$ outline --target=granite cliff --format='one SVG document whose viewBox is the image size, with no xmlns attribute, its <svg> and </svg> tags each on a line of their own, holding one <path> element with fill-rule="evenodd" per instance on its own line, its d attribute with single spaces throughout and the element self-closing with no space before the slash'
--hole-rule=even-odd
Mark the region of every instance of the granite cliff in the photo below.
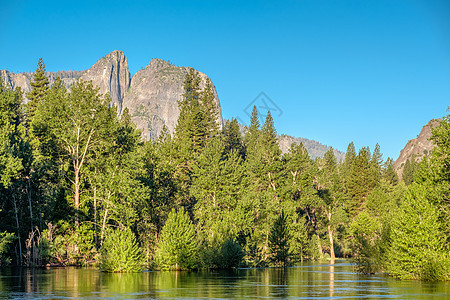
<svg viewBox="0 0 450 300">
<path fill-rule="evenodd" d="M 132 77 L 130 87 L 124 98 L 123 106 L 128 108 L 133 121 L 136 123 L 138 128 L 142 130 L 142 134 L 145 139 L 155 139 L 165 125 L 171 134 L 174 132 L 179 114 L 178 100 L 180 100 L 183 93 L 183 82 L 189 68 L 175 66 L 170 63 L 160 59 L 152 59 L 145 69 L 140 70 Z M 214 86 L 213 90 L 215 97 L 217 107 L 219 111 L 219 117 L 218 122 L 222 128 L 222 116 L 220 104 L 218 96 Z M 201 79 L 201 87 L 203 88 L 208 77 L 203 73 L 199 72 Z"/>
<path fill-rule="evenodd" d="M 130 74 L 127 60 L 123 52 L 116 50 L 105 56 L 99 60 L 88 70 L 84 72 L 80 79 L 87 81 L 92 81 L 95 86 L 99 88 L 101 93 L 104 94 L 109 93 L 111 100 L 110 105 L 117 107 L 119 113 L 121 113 L 123 108 L 123 102 L 125 94 L 130 86 Z"/>
<path fill-rule="evenodd" d="M 399 156 L 394 163 L 394 168 L 397 172 L 399 178 L 402 178 L 403 170 L 405 162 L 410 159 L 414 156 L 417 162 L 421 161 L 424 157 L 430 153 L 433 148 L 432 142 L 430 138 L 432 134 L 432 129 L 440 124 L 440 119 L 433 119 L 427 124 L 423 127 L 420 133 L 416 138 L 409 140 L 405 147 L 401 151 Z"/>
<path fill-rule="evenodd" d="M 78 79 L 92 82 L 104 94 L 109 93 L 111 99 L 110 106 L 116 106 L 120 115 L 126 107 L 138 128 L 142 130 L 142 137 L 147 140 L 156 138 L 165 125 L 170 133 L 174 132 L 179 113 L 178 101 L 183 93 L 183 85 L 184 77 L 189 68 L 175 66 L 161 59 L 153 59 L 146 68 L 139 71 L 131 78 L 130 74 L 127 59 L 122 51 L 116 50 L 98 60 L 88 71 L 69 71 L 47 72 L 51 85 L 59 75 L 67 88 Z M 20 87 L 26 93 L 31 90 L 30 82 L 33 78 L 33 72 L 13 73 L 6 70 L 0 70 L 0 75 L 6 84 L 13 88 Z M 214 86 L 213 86 L 215 98 L 219 113 L 218 123 L 222 128 L 222 117 L 219 99 Z M 203 87 L 208 77 L 203 73 L 199 72 Z"/>
<path fill-rule="evenodd" d="M 116 50 L 99 59 L 90 69 L 83 71 L 69 71 L 47 72 L 50 84 L 54 82 L 55 78 L 60 77 L 68 89 L 76 80 L 81 79 L 92 82 L 104 94 L 109 93 L 111 99 L 110 106 L 116 106 L 120 115 L 126 107 L 137 127 L 142 130 L 142 135 L 145 140 L 155 139 L 165 125 L 170 133 L 174 132 L 179 114 L 178 102 L 183 92 L 183 82 L 189 68 L 175 66 L 169 62 L 156 58 L 151 60 L 149 64 L 131 77 L 129 70 L 127 59 L 122 51 Z M 329 147 L 312 140 L 284 135 L 279 135 L 278 139 L 280 147 L 283 153 L 287 153 L 292 143 L 303 143 L 311 158 L 322 157 Z M 14 73 L 4 70 L 0 70 L 0 75 L 6 84 L 13 88 L 19 87 L 26 93 L 31 90 L 31 83 L 34 72 Z M 222 126 L 223 122 L 220 103 L 216 90 L 213 84 L 213 90 L 219 114 L 217 122 Z M 201 79 L 201 88 L 205 85 L 208 76 L 203 73 L 199 72 Z M 333 150 L 338 161 L 343 160 L 345 154 L 339 151 Z"/>
</svg>

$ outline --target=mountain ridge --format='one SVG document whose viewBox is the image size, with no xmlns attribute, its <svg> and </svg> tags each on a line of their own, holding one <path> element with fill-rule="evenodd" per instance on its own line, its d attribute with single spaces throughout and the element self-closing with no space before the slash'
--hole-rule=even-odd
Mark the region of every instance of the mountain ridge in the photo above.
<svg viewBox="0 0 450 300">
<path fill-rule="evenodd" d="M 397 159 L 394 163 L 394 169 L 396 170 L 399 177 L 401 180 L 403 172 L 404 165 L 408 159 L 414 158 L 418 163 L 426 156 L 431 152 L 434 147 L 433 143 L 430 139 L 432 135 L 432 129 L 440 124 L 441 119 L 431 119 L 427 124 L 422 127 L 421 131 L 417 137 L 408 141 L 404 148 L 401 151 Z"/>
<path fill-rule="evenodd" d="M 108 93 L 111 98 L 110 106 L 116 106 L 120 115 L 126 107 L 138 129 L 142 130 L 142 137 L 146 140 L 155 140 L 165 125 L 169 132 L 173 135 L 179 114 L 178 102 L 183 92 L 183 82 L 189 68 L 176 66 L 169 62 L 158 58 L 151 59 L 147 66 L 131 75 L 129 71 L 128 62 L 124 53 L 119 50 L 115 50 L 99 59 L 88 70 L 76 71 L 68 71 L 46 72 L 51 86 L 56 78 L 60 77 L 67 89 L 78 79 L 92 82 L 102 94 Z M 282 153 L 287 153 L 292 143 L 303 143 L 312 158 L 321 157 L 330 147 L 313 140 L 281 134 L 278 139 Z M 34 72 L 13 73 L 8 70 L 0 70 L 0 75 L 5 83 L 12 88 L 20 87 L 25 94 L 31 90 L 31 82 L 33 78 Z M 222 129 L 223 123 L 220 101 L 215 87 L 212 82 L 214 96 L 219 113 L 218 122 Z M 209 78 L 206 74 L 199 72 L 200 79 L 202 89 Z M 343 160 L 345 154 L 339 150 L 334 150 L 337 161 Z M 27 102 L 26 96 L 23 101 Z"/>
</svg>

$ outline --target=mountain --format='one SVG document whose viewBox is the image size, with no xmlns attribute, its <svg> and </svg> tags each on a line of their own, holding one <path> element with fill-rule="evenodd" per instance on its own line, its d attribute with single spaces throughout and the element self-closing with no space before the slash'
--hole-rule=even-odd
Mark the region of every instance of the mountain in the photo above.
<svg viewBox="0 0 450 300">
<path fill-rule="evenodd" d="M 145 140 L 155 139 L 165 125 L 170 133 L 174 132 L 179 114 L 178 100 L 180 100 L 183 92 L 183 82 L 189 68 L 176 66 L 166 61 L 156 58 L 151 60 L 147 66 L 131 76 L 129 70 L 127 59 L 123 52 L 116 50 L 99 59 L 90 69 L 83 71 L 69 71 L 47 72 L 51 85 L 56 77 L 60 77 L 67 88 L 78 79 L 92 82 L 104 94 L 108 92 L 111 98 L 110 106 L 116 106 L 120 115 L 126 107 L 132 119 L 141 131 Z M 312 140 L 284 135 L 279 135 L 278 138 L 280 147 L 283 153 L 287 152 L 292 143 L 303 143 L 311 158 L 322 157 L 329 147 Z M 14 73 L 4 70 L 0 70 L 0 75 L 6 84 L 13 88 L 19 87 L 26 93 L 32 89 L 30 83 L 33 78 L 34 72 Z M 218 122 L 221 128 L 223 123 L 220 102 L 216 90 L 213 84 L 213 90 L 219 114 Z M 209 77 L 203 73 L 199 72 L 202 88 Z M 338 161 L 343 160 L 345 154 L 339 151 L 333 150 Z"/>
<path fill-rule="evenodd" d="M 99 88 L 102 94 L 109 93 L 111 99 L 110 106 L 116 106 L 119 114 L 122 112 L 124 97 L 130 87 L 130 83 L 131 79 L 127 59 L 122 51 L 116 50 L 98 60 L 90 69 L 84 72 L 80 79 L 87 81 L 92 81 L 95 86 Z"/>
<path fill-rule="evenodd" d="M 141 128 L 143 138 L 147 140 L 155 139 L 165 125 L 170 133 L 174 132 L 179 114 L 178 100 L 180 100 L 183 92 L 183 82 L 189 68 L 175 66 L 170 63 L 160 59 L 153 59 L 146 68 L 139 71 L 131 77 L 126 57 L 122 51 L 116 50 L 98 60 L 88 71 L 71 71 L 47 72 L 51 85 L 59 75 L 67 88 L 78 79 L 92 82 L 104 94 L 108 92 L 111 98 L 110 106 L 116 106 L 120 115 L 126 107 L 139 130 Z M 32 89 L 30 83 L 33 78 L 33 72 L 28 72 L 15 74 L 6 70 L 0 70 L 0 75 L 6 84 L 13 88 L 20 87 L 26 93 Z M 222 129 L 222 116 L 220 103 L 216 90 L 213 84 L 213 90 L 219 114 L 218 123 Z M 199 72 L 201 79 L 201 88 L 205 85 L 208 76 L 203 73 Z"/>
<path fill-rule="evenodd" d="M 132 77 L 130 87 L 124 98 L 123 105 L 128 108 L 132 119 L 142 131 L 142 133 L 145 139 L 156 139 L 165 124 L 170 133 L 174 132 L 179 114 L 178 99 L 179 101 L 184 91 L 183 84 L 185 76 L 190 68 L 174 66 L 169 62 L 159 59 L 152 59 L 145 69 L 140 70 Z M 217 107 L 219 112 L 219 117 L 218 122 L 221 129 L 223 123 L 220 102 L 215 88 L 213 84 L 213 90 Z M 203 88 L 208 78 L 204 73 L 199 72 L 201 80 L 200 86 Z"/>
<path fill-rule="evenodd" d="M 440 124 L 440 119 L 433 119 L 427 124 L 423 127 L 419 135 L 414 139 L 409 140 L 405 147 L 401 151 L 399 156 L 394 163 L 394 168 L 401 179 L 403 172 L 403 168 L 406 161 L 414 156 L 417 162 L 421 161 L 433 148 L 433 144 L 430 140 L 432 133 L 432 129 Z"/>
<path fill-rule="evenodd" d="M 20 87 L 25 94 L 31 90 L 31 82 L 33 78 L 34 72 L 13 73 L 7 70 L 0 70 L 0 76 L 6 84 L 12 88 Z M 54 81 L 59 76 L 67 88 L 73 83 L 81 77 L 85 71 L 59 71 L 57 72 L 48 72 L 46 73 L 49 78 L 50 86 Z M 25 98 L 25 103 L 29 100 Z"/>
<path fill-rule="evenodd" d="M 307 149 L 309 156 L 313 159 L 320 158 L 331 148 L 328 146 L 320 143 L 314 140 L 298 137 L 297 138 L 287 135 L 283 134 L 278 136 L 278 140 L 282 153 L 287 153 L 292 144 L 294 143 L 298 144 L 303 143 L 303 146 Z M 332 149 L 337 161 L 343 161 L 345 158 L 345 153 L 335 149 Z"/>
<path fill-rule="evenodd" d="M 299 137 L 295 137 L 284 134 L 280 134 L 282 135 L 277 135 L 277 138 L 280 149 L 282 152 L 282 154 L 288 153 L 289 150 L 292 144 L 298 144 L 302 143 L 306 149 L 309 155 L 313 159 L 320 158 L 331 148 L 328 146 L 320 143 L 314 140 Z M 337 161 L 343 161 L 345 158 L 345 153 L 335 149 L 333 151 Z M 245 135 L 247 128 L 244 124 L 238 123 L 239 125 L 240 131 L 242 135 Z M 225 122 L 230 120 L 224 120 Z"/>
</svg>

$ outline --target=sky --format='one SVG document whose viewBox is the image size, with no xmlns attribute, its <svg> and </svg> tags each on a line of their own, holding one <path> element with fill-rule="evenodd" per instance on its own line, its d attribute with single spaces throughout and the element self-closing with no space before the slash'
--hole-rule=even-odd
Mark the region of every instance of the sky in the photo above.
<svg viewBox="0 0 450 300">
<path fill-rule="evenodd" d="M 168 59 L 175 65 L 193 67 L 209 76 L 215 85 L 218 93 L 224 119 L 236 118 L 244 124 L 248 123 L 252 105 L 257 105 L 263 118 L 267 107 L 271 108 L 278 133 L 312 139 L 342 151 L 353 141 L 357 150 L 367 145 L 372 151 L 378 142 L 385 159 L 389 157 L 396 159 L 408 140 L 415 138 L 430 120 L 447 115 L 450 102 L 450 0 L 365 0 L 231 1 L 94 1 L 38 1 L 0 0 L 0 69 L 7 69 L 13 72 L 35 71 L 39 57 L 43 57 L 47 71 L 89 69 L 98 59 L 115 50 L 125 52 L 132 75 L 149 63 L 152 58 Z"/>
</svg>

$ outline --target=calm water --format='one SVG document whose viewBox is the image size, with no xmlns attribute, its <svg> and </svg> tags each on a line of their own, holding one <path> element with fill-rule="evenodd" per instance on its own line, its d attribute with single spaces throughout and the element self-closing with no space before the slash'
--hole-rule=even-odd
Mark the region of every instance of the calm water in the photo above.
<svg viewBox="0 0 450 300">
<path fill-rule="evenodd" d="M 333 266 L 317 263 L 309 263 L 286 269 L 242 269 L 228 272 L 218 271 L 190 272 L 145 272 L 137 274 L 105 274 L 93 269 L 60 268 L 47 270 L 37 269 L 0 269 L 0 299 L 20 298 L 35 299 L 63 298 L 114 299 L 158 298 L 181 299 L 244 299 L 282 299 L 286 298 L 297 299 L 385 298 L 404 299 L 441 299 L 450 298 L 450 283 L 431 283 L 415 281 L 399 281 L 385 276 L 377 275 L 368 276 L 356 274 L 349 263 L 339 262 Z"/>
</svg>

